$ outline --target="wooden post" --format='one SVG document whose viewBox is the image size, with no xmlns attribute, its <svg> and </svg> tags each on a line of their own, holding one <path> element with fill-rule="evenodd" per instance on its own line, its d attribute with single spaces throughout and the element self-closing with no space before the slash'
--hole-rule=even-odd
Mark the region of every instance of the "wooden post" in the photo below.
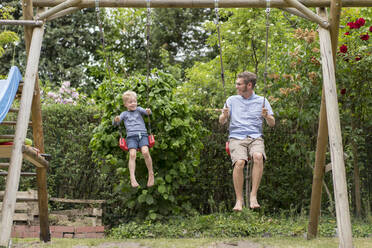
<svg viewBox="0 0 372 248">
<path fill-rule="evenodd" d="M 315 159 L 315 163 L 313 175 L 313 179 L 311 199 L 310 210 L 309 222 L 308 226 L 307 239 L 312 239 L 316 237 L 318 228 L 319 219 L 321 204 L 322 187 L 325 168 L 325 162 L 327 146 L 328 138 L 328 131 L 326 109 L 325 104 L 324 87 L 322 93 L 321 104 L 319 116 L 317 143 Z"/>
<path fill-rule="evenodd" d="M 343 150 L 338 106 L 336 85 L 334 64 L 333 61 L 331 41 L 331 36 L 329 31 L 320 27 L 319 26 L 320 49 L 322 60 L 322 66 L 326 106 L 328 128 L 329 132 L 329 142 L 331 154 L 332 170 L 336 208 L 337 223 L 338 229 L 338 235 L 340 242 L 340 248 L 352 248 L 352 239 L 350 215 L 349 210 L 345 168 L 343 154 Z"/>
<path fill-rule="evenodd" d="M 214 8 L 214 0 L 177 0 L 179 1 L 171 0 L 151 0 L 151 7 L 154 8 Z M 219 8 L 266 8 L 266 1 L 262 0 L 219 0 Z M 147 4 L 147 0 L 99 0 L 99 7 L 126 8 L 146 8 Z M 372 0 L 342 0 L 342 5 L 345 7 L 372 7 Z M 332 0 L 301 0 L 302 4 L 307 7 L 329 7 Z M 66 1 L 64 0 L 33 0 L 33 5 L 36 7 L 53 7 Z M 285 2 L 285 0 L 270 0 L 270 8 L 289 8 L 293 6 Z M 95 0 L 85 0 L 74 7 L 87 8 L 95 8 Z"/>
<path fill-rule="evenodd" d="M 312 190 L 309 221 L 307 237 L 309 239 L 315 238 L 317 234 L 320 212 L 321 202 L 322 186 L 322 182 L 324 175 L 324 169 L 326 148 L 328 137 L 328 129 L 326 121 L 326 113 L 324 93 L 324 87 L 322 93 L 321 108 L 320 113 L 318 134 L 316 156 L 314 169 Z M 336 55 L 338 39 L 339 21 L 341 8 L 340 4 L 341 0 L 333 0 L 331 4 L 331 18 L 330 25 L 332 45 L 333 62 L 336 64 Z M 325 19 L 327 17 L 325 9 L 317 9 L 318 14 Z"/>
<path fill-rule="evenodd" d="M 24 80 L 24 83 L 17 122 L 14 143 L 12 150 L 12 154 L 6 184 L 6 192 L 4 197 L 2 215 L 0 230 L 0 246 L 7 246 L 10 238 L 14 211 L 15 210 L 16 196 L 19 184 L 22 161 L 22 149 L 23 143 L 26 137 L 28 122 L 30 117 L 31 107 L 36 77 L 40 55 L 44 29 L 43 25 L 42 27 L 35 27 L 33 32 Z"/>
<path fill-rule="evenodd" d="M 39 209 L 40 231 L 40 240 L 46 242 L 50 241 L 49 219 L 48 216 L 48 204 L 47 181 L 47 167 L 42 168 L 38 167 L 36 169 L 37 176 L 36 177 L 38 189 L 38 205 Z M 45 152 L 44 145 L 44 140 L 42 122 L 41 106 L 40 97 L 40 92 L 38 79 L 38 75 L 36 75 L 35 84 L 34 95 L 32 101 L 32 118 L 33 136 L 35 147 L 40 150 L 41 154 Z M 33 11 L 32 0 L 23 0 L 23 16 L 25 20 L 33 19 Z M 32 29 L 25 27 L 25 34 L 26 54 L 29 55 L 29 51 L 32 34 Z"/>
</svg>

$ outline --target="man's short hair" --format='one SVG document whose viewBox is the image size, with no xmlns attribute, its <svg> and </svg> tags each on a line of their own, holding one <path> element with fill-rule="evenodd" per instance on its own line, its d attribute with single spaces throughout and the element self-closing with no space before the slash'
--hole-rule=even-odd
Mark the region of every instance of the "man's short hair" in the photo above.
<svg viewBox="0 0 372 248">
<path fill-rule="evenodd" d="M 133 98 L 137 99 L 137 95 L 134 91 L 128 90 L 129 91 L 125 91 L 122 96 L 123 102 L 126 103 L 129 99 Z"/>
<path fill-rule="evenodd" d="M 257 78 L 256 74 L 255 74 L 251 72 L 246 71 L 244 72 L 239 73 L 237 77 L 239 78 L 243 78 L 243 81 L 245 85 L 246 85 L 251 82 L 252 84 L 252 88 L 254 88 L 256 84 L 256 80 Z"/>
</svg>

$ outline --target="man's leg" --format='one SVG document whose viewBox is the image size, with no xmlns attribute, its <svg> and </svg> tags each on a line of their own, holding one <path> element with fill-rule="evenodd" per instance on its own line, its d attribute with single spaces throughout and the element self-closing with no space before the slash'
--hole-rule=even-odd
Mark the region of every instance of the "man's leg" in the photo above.
<svg viewBox="0 0 372 248">
<path fill-rule="evenodd" d="M 129 162 L 128 164 L 130 175 L 131 186 L 134 187 L 138 187 L 139 185 L 137 181 L 136 180 L 135 176 L 136 160 L 136 149 L 129 149 L 129 154 L 130 152 L 129 158 Z"/>
<path fill-rule="evenodd" d="M 261 206 L 258 204 L 257 197 L 257 192 L 259 187 L 263 172 L 263 157 L 262 153 L 256 152 L 254 153 L 253 154 L 253 160 L 252 179 L 252 189 L 250 195 L 250 208 L 258 208 Z"/>
<path fill-rule="evenodd" d="M 144 157 L 147 169 L 148 169 L 148 178 L 147 187 L 152 187 L 154 184 L 154 175 L 152 163 L 152 159 L 150 155 L 148 146 L 142 146 L 141 149 L 141 151 Z"/>
<path fill-rule="evenodd" d="M 235 211 L 241 211 L 243 206 L 244 201 L 243 194 L 244 175 L 243 170 L 244 172 L 245 160 L 239 160 L 235 163 L 233 171 L 233 180 L 234 188 L 236 196 L 236 203 L 233 209 Z"/>
</svg>

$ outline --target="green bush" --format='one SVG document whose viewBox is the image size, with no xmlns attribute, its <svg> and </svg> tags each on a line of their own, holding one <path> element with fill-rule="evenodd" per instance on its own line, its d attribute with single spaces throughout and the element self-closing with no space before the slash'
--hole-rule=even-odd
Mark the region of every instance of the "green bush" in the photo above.
<svg viewBox="0 0 372 248">
<path fill-rule="evenodd" d="M 43 128 L 44 134 L 45 152 L 51 155 L 50 166 L 48 170 L 48 193 L 54 197 L 64 197 L 72 199 L 95 199 L 100 198 L 100 193 L 104 185 L 104 180 L 101 175 L 100 167 L 95 164 L 91 158 L 92 152 L 89 147 L 92 132 L 99 122 L 99 118 L 95 118 L 98 112 L 94 106 L 84 105 L 77 105 L 51 104 L 49 105 L 43 105 Z"/>
<path fill-rule="evenodd" d="M 144 76 L 136 76 L 123 80 L 115 77 L 111 82 L 104 82 L 99 88 L 96 95 L 97 101 L 100 105 L 103 113 L 100 125 L 94 131 L 94 135 L 90 144 L 95 160 L 102 166 L 102 170 L 111 175 L 109 182 L 114 191 L 108 195 L 110 209 L 107 213 L 110 219 L 122 222 L 133 218 L 144 219 L 160 219 L 166 216 L 191 214 L 194 209 L 191 204 L 192 200 L 198 198 L 194 191 L 196 184 L 196 174 L 200 161 L 200 155 L 202 147 L 201 138 L 206 133 L 200 122 L 195 120 L 192 116 L 192 109 L 184 99 L 179 99 L 174 96 L 173 91 L 177 84 L 176 80 L 171 75 L 158 71 L 154 71 L 148 86 Z M 156 137 L 156 146 L 150 150 L 153 162 L 155 175 L 155 187 L 149 188 L 143 188 L 147 181 L 147 171 L 144 161 L 140 153 L 137 154 L 136 167 L 136 179 L 142 187 L 136 189 L 130 188 L 128 164 L 128 153 L 123 152 L 118 146 L 118 128 L 111 125 L 113 118 L 125 110 L 122 101 L 122 93 L 129 88 L 137 93 L 139 106 L 145 108 L 150 107 L 153 113 L 151 117 L 152 130 Z"/>
</svg>

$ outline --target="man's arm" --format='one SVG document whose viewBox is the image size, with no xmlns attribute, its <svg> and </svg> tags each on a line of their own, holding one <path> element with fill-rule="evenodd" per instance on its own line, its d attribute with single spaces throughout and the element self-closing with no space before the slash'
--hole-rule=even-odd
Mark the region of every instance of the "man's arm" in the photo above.
<svg viewBox="0 0 372 248">
<path fill-rule="evenodd" d="M 268 126 L 273 127 L 275 126 L 275 120 L 274 116 L 270 115 L 267 115 L 267 117 L 265 119 L 268 125 Z"/>
<path fill-rule="evenodd" d="M 268 112 L 269 111 L 265 108 L 263 108 L 262 111 L 262 115 L 264 119 L 265 119 L 267 123 L 270 127 L 274 127 L 275 125 L 275 119 L 273 115 L 269 115 Z"/>
</svg>

